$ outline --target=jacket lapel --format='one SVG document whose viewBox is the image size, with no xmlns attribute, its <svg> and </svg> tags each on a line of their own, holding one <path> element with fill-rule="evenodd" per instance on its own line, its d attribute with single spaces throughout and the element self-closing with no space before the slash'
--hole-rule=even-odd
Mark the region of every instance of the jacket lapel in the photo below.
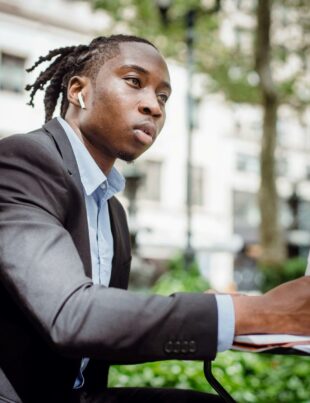
<svg viewBox="0 0 310 403">
<path fill-rule="evenodd" d="M 111 227 L 114 241 L 114 254 L 112 262 L 112 269 L 111 278 L 109 286 L 112 287 L 127 289 L 128 285 L 131 257 L 131 251 L 128 228 L 123 209 L 116 198 L 112 197 L 109 201 L 109 210 L 111 223 Z"/>
<path fill-rule="evenodd" d="M 71 145 L 62 127 L 56 118 L 54 118 L 45 124 L 43 127 L 54 141 L 57 148 L 62 158 L 70 176 L 73 178 L 76 184 L 80 190 L 83 196 L 83 187 L 81 181 L 77 164 Z"/>
<path fill-rule="evenodd" d="M 86 275 L 90 277 L 92 276 L 91 264 L 90 245 L 88 227 L 86 208 L 84 198 L 84 192 L 76 160 L 70 143 L 66 134 L 56 118 L 54 118 L 43 126 L 44 129 L 54 142 L 57 149 L 62 158 L 68 172 L 68 173 L 72 178 L 79 191 L 79 195 L 81 199 L 80 208 L 77 212 L 74 205 L 72 208 L 72 212 L 75 216 L 70 220 L 75 221 L 79 221 L 79 226 L 74 226 L 75 232 L 73 229 L 69 230 L 79 252 L 82 262 L 83 262 Z"/>
<path fill-rule="evenodd" d="M 78 211 L 78 217 L 72 217 L 76 220 L 79 219 L 81 223 L 76 233 L 71 233 L 73 240 L 74 240 L 84 265 L 86 275 L 92 277 L 90 246 L 87 217 L 86 208 L 84 198 L 84 193 L 76 160 L 70 143 L 62 127 L 55 118 L 43 126 L 47 133 L 53 140 L 62 158 L 70 176 L 72 177 L 79 190 L 82 201 L 82 211 Z M 126 219 L 122 208 L 116 199 L 113 196 L 108 202 L 111 227 L 114 243 L 114 251 L 112 263 L 112 271 L 109 287 L 127 288 L 131 258 L 130 253 L 129 237 Z M 74 211 L 74 205 L 71 210 Z"/>
</svg>

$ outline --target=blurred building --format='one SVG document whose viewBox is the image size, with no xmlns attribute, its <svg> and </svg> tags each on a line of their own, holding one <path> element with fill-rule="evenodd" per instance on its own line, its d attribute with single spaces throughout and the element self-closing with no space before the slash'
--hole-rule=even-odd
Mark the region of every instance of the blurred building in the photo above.
<svg viewBox="0 0 310 403">
<path fill-rule="evenodd" d="M 223 290 L 235 280 L 245 288 L 251 288 L 255 282 L 252 257 L 255 253 L 258 243 L 258 231 L 259 217 L 256 200 L 259 183 L 259 161 L 261 126 L 261 110 L 252 106 L 227 104 L 222 95 L 203 96 L 197 93 L 196 124 L 193 141 L 193 243 L 203 272 L 212 280 L 213 286 Z M 41 55 L 45 55 L 50 49 L 85 42 L 109 28 L 109 18 L 102 13 L 92 12 L 86 2 L 58 0 L 0 0 L 0 138 L 16 132 L 24 132 L 42 125 L 44 119 L 42 99 L 38 94 L 34 110 L 26 105 L 29 96 L 24 91 L 24 84 L 32 82 L 37 73 L 26 75 L 25 70 Z M 144 174 L 144 181 L 138 191 L 137 202 L 137 240 L 140 255 L 146 259 L 165 260 L 184 248 L 186 240 L 186 150 L 187 142 L 185 101 L 186 89 L 186 74 L 182 66 L 170 63 L 173 94 L 167 106 L 167 124 L 153 147 L 135 163 L 135 168 Z M 279 146 L 277 152 L 279 193 L 283 201 L 282 216 L 283 227 L 288 228 L 293 220 L 285 202 L 291 196 L 294 184 L 298 181 L 298 193 L 302 200 L 300 206 L 300 229 L 310 231 L 310 164 L 309 160 L 310 142 L 309 124 L 302 125 L 292 111 L 283 108 L 280 112 L 279 131 Z M 240 252 L 244 246 L 250 246 L 249 260 L 240 260 Z M 308 245 L 309 241 L 300 231 L 301 242 Z M 122 195 L 123 204 L 128 207 L 127 199 Z M 120 169 L 126 169 L 126 164 L 120 163 Z M 238 265 L 234 276 L 234 265 Z"/>
</svg>

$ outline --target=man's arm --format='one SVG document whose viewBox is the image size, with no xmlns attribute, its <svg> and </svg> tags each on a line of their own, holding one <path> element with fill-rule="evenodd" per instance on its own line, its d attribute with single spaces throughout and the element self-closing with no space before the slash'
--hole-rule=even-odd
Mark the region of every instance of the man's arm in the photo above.
<svg viewBox="0 0 310 403">
<path fill-rule="evenodd" d="M 261 296 L 233 296 L 235 312 L 235 335 L 262 333 L 281 333 L 301 335 L 310 335 L 310 277 L 306 276 L 296 280 L 285 283 L 273 289 Z"/>
<path fill-rule="evenodd" d="M 176 294 L 170 297 L 144 296 L 126 291 L 96 285 L 86 276 L 80 257 L 69 233 L 65 228 L 68 210 L 73 209 L 79 214 L 77 190 L 56 152 L 26 136 L 13 136 L 1 141 L 0 148 L 0 280 L 25 316 L 50 344 L 64 354 L 77 357 L 86 356 L 106 359 L 115 362 L 136 362 L 166 359 L 213 359 L 216 353 L 217 335 L 217 311 L 215 296 L 200 294 Z"/>
</svg>

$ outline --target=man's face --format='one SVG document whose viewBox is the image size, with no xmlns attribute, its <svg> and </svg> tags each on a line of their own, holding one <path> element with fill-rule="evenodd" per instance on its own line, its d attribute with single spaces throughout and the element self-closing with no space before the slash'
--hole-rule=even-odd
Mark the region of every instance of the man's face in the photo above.
<svg viewBox="0 0 310 403">
<path fill-rule="evenodd" d="M 165 121 L 165 104 L 171 92 L 169 74 L 167 66 L 159 52 L 148 44 L 133 42 L 120 43 L 120 54 L 106 62 L 100 69 L 95 79 L 91 81 L 83 90 L 86 105 L 86 109 L 80 111 L 79 122 L 79 128 L 86 144 L 90 145 L 93 150 L 109 162 L 113 163 L 117 157 L 129 161 L 134 160 L 152 145 L 163 126 Z"/>
</svg>

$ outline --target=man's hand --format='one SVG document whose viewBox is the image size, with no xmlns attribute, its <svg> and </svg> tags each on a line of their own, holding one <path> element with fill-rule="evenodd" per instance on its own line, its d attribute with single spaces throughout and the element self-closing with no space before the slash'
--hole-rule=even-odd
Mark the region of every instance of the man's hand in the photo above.
<svg viewBox="0 0 310 403">
<path fill-rule="evenodd" d="M 235 309 L 235 335 L 245 334 L 266 333 L 282 333 L 302 335 L 310 335 L 310 276 L 306 276 L 296 280 L 285 283 L 273 289 L 261 296 L 236 296 L 232 295 Z"/>
</svg>

